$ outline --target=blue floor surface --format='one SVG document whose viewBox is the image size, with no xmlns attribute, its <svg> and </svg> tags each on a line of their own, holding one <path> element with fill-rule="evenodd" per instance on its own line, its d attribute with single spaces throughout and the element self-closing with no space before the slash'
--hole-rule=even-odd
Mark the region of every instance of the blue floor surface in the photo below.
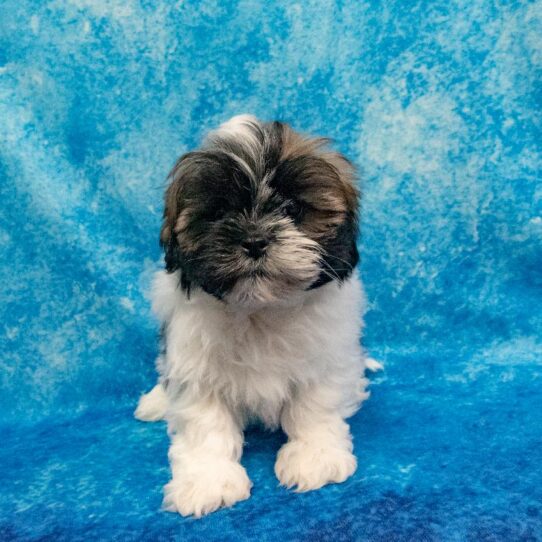
<svg viewBox="0 0 542 542">
<path fill-rule="evenodd" d="M 172 2 L 129 0 L 4 0 L 0 22 L 0 541 L 203 540 L 366 541 L 542 541 L 542 20 L 542 1 L 388 1 L 340 0 L 275 3 L 246 0 Z M 160 511 L 161 488 L 168 478 L 165 425 L 137 423 L 131 415 L 139 395 L 153 384 L 158 328 L 149 310 L 148 291 L 151 274 L 162 265 L 158 242 L 165 176 L 178 155 L 194 147 L 208 129 L 242 111 L 288 122 L 301 131 L 326 135 L 358 166 L 362 180 L 361 270 L 369 301 L 364 343 L 372 356 L 385 363 L 385 371 L 372 376 L 372 397 L 351 421 L 360 468 L 349 482 L 302 496 L 278 487 L 272 466 L 283 435 L 249 430 L 243 460 L 254 483 L 252 499 L 198 521 Z"/>
</svg>

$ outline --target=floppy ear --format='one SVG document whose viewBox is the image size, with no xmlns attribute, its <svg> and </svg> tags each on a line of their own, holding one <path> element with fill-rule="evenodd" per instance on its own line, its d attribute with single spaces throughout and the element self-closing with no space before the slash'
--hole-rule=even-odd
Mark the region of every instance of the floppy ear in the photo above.
<svg viewBox="0 0 542 542">
<path fill-rule="evenodd" d="M 178 242 L 178 235 L 176 231 L 177 224 L 182 205 L 182 190 L 185 180 L 185 172 L 183 172 L 183 163 L 189 155 L 184 155 L 177 162 L 168 176 L 169 185 L 165 193 L 164 206 L 163 221 L 160 234 L 160 244 L 164 250 L 165 266 L 168 273 L 180 270 L 181 274 L 180 283 L 183 290 L 190 294 L 190 282 L 183 270 L 183 258 L 181 249 Z"/>
<path fill-rule="evenodd" d="M 316 283 L 310 287 L 314 288 L 323 285 L 334 278 L 341 281 L 350 276 L 354 268 L 359 263 L 359 255 L 357 247 L 359 209 L 359 193 L 356 183 L 356 172 L 354 167 L 342 154 L 335 152 L 326 152 L 321 155 L 333 168 L 337 175 L 338 187 L 344 207 L 344 214 L 343 221 L 335 228 L 334 236 L 323 240 L 323 246 L 325 250 L 322 257 L 322 272 Z"/>
<path fill-rule="evenodd" d="M 173 272 L 181 267 L 181 262 L 180 251 L 175 231 L 175 227 L 180 210 L 181 184 L 180 176 L 178 175 L 180 163 L 180 159 L 168 176 L 169 185 L 165 193 L 164 206 L 163 221 L 160 234 L 160 243 L 164 250 L 165 254 L 165 264 L 167 272 Z"/>
<path fill-rule="evenodd" d="M 333 168 L 337 173 L 347 212 L 357 225 L 359 210 L 360 193 L 356 183 L 357 173 L 355 166 L 342 154 L 338 152 L 325 152 L 323 157 Z"/>
<path fill-rule="evenodd" d="M 342 258 L 347 262 L 344 267 L 348 267 L 352 269 L 356 266 L 359 260 L 359 256 L 356 243 L 358 235 L 359 221 L 360 193 L 356 183 L 357 175 L 355 167 L 345 156 L 338 152 L 329 152 L 324 155 L 326 160 L 330 163 L 337 172 L 346 207 L 345 219 L 342 225 L 338 227 L 336 239 L 337 251 L 342 253 Z M 349 272 L 345 272 L 341 266 L 338 260 L 333 268 L 342 279 L 348 276 Z M 341 252 L 339 246 L 343 247 Z"/>
<path fill-rule="evenodd" d="M 338 227 L 335 236 L 326 248 L 326 254 L 322 257 L 325 262 L 325 266 L 332 274 L 340 280 L 343 280 L 349 276 L 359 261 L 359 255 L 356 242 L 357 238 L 357 225 L 352 217 L 347 217 L 345 221 Z"/>
</svg>

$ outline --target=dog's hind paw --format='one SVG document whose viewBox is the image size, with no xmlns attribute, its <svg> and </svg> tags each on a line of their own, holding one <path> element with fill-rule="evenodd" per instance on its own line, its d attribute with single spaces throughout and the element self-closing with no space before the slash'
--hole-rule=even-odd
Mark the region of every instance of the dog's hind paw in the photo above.
<svg viewBox="0 0 542 542">
<path fill-rule="evenodd" d="M 368 357 L 366 358 L 365 359 L 365 365 L 366 369 L 372 372 L 376 372 L 380 370 L 383 370 L 383 365 L 379 362 L 372 358 Z"/>
<path fill-rule="evenodd" d="M 151 391 L 141 396 L 136 409 L 134 415 L 138 420 L 150 422 L 164 419 L 167 409 L 168 402 L 166 393 L 164 388 L 161 384 L 157 384 Z"/>
</svg>

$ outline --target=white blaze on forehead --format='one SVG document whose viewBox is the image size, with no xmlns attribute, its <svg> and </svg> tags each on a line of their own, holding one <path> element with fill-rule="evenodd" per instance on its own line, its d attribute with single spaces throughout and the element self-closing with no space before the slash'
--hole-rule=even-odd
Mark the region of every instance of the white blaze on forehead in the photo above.
<svg viewBox="0 0 542 542">
<path fill-rule="evenodd" d="M 260 122 L 255 116 L 247 114 L 241 114 L 233 117 L 219 126 L 217 129 L 209 133 L 206 140 L 207 144 L 222 151 L 238 163 L 241 169 L 256 183 L 258 174 L 256 173 L 261 169 L 261 165 L 263 158 L 263 150 L 262 141 L 258 136 L 258 130 L 261 126 Z M 244 149 L 245 157 L 240 156 L 236 153 L 231 151 L 231 147 L 223 144 L 231 141 L 235 141 L 236 145 Z M 253 164 L 252 168 L 248 163 Z"/>
<path fill-rule="evenodd" d="M 262 143 L 255 132 L 255 127 L 260 127 L 261 123 L 255 116 L 247 114 L 235 116 L 219 126 L 218 129 L 210 133 L 208 137 L 208 141 L 218 143 L 222 140 L 234 140 L 245 147 L 248 153 L 254 158 L 261 156 L 262 150 Z"/>
<path fill-rule="evenodd" d="M 255 116 L 248 114 L 243 114 L 239 115 L 236 115 L 220 125 L 214 133 L 225 136 L 228 135 L 236 137 L 241 137 L 251 132 L 249 125 L 259 124 L 258 120 Z"/>
</svg>

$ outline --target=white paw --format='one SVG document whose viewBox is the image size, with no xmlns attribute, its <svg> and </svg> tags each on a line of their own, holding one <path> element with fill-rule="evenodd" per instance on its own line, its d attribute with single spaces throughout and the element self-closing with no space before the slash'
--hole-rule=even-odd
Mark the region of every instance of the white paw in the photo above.
<svg viewBox="0 0 542 542">
<path fill-rule="evenodd" d="M 221 507 L 229 507 L 238 502 L 249 498 L 252 485 L 244 469 L 240 464 L 230 460 L 219 460 L 207 469 L 203 468 L 188 472 L 179 472 L 164 488 L 164 497 L 163 506 L 166 511 L 177 512 L 184 516 L 192 515 L 198 518 L 214 511 Z"/>
<path fill-rule="evenodd" d="M 138 405 L 134 413 L 134 417 L 142 421 L 157 421 L 163 419 L 166 413 L 168 404 L 167 397 L 164 387 L 160 384 L 158 384 L 149 392 L 141 396 L 139 400 Z"/>
<path fill-rule="evenodd" d="M 356 457 L 349 451 L 341 448 L 329 447 L 323 447 L 297 440 L 293 440 L 285 444 L 279 451 L 275 465 L 275 473 L 281 484 L 289 488 L 296 486 L 296 491 L 307 491 L 317 489 L 329 483 L 342 483 L 355 472 L 357 465 Z"/>
</svg>

